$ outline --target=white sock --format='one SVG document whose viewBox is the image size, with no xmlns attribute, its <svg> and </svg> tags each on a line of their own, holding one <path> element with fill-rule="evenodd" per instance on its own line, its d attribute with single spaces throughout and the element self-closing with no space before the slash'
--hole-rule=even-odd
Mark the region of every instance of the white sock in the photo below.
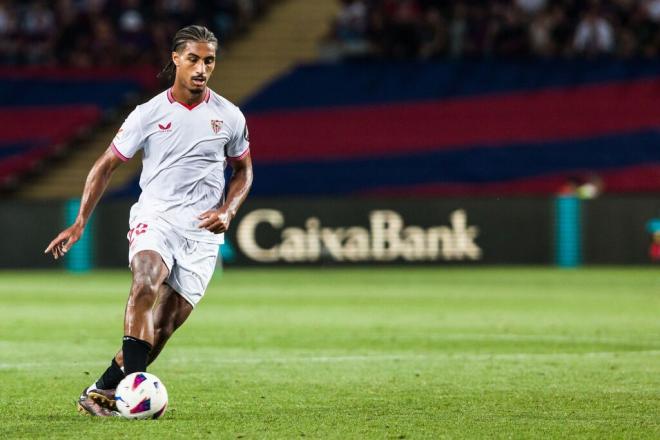
<svg viewBox="0 0 660 440">
<path fill-rule="evenodd" d="M 98 388 L 96 382 L 93 383 L 93 384 L 89 386 L 86 390 L 86 393 L 89 393 L 90 391 Z"/>
</svg>

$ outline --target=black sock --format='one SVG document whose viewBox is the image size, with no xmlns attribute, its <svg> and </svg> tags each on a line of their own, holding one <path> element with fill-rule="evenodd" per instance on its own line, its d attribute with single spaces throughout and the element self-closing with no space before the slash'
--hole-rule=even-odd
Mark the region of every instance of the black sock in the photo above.
<svg viewBox="0 0 660 440">
<path fill-rule="evenodd" d="M 106 390 L 111 389 L 115 389 L 121 380 L 125 377 L 124 373 L 113 357 L 111 364 L 97 381 L 95 386 L 99 389 Z"/>
<path fill-rule="evenodd" d="M 148 342 L 129 336 L 123 336 L 123 346 L 124 374 L 127 376 L 132 373 L 137 372 L 142 372 L 146 371 L 148 356 L 152 346 Z"/>
</svg>

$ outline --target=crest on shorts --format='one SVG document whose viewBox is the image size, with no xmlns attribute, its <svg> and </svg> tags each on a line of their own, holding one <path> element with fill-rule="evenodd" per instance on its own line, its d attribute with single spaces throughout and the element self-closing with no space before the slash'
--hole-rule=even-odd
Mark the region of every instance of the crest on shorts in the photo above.
<svg viewBox="0 0 660 440">
<path fill-rule="evenodd" d="M 214 133 L 217 134 L 219 133 L 222 127 L 223 121 L 221 120 L 211 120 L 211 127 Z"/>
</svg>

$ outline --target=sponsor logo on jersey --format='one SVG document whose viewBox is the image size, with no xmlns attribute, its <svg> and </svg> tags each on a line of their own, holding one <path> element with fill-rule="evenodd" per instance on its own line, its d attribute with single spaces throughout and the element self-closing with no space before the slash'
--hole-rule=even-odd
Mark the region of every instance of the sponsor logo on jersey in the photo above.
<svg viewBox="0 0 660 440">
<path fill-rule="evenodd" d="M 167 132 L 171 131 L 171 127 L 172 123 L 170 121 L 169 123 L 162 125 L 164 124 L 158 124 L 159 129 L 162 131 Z"/>
<path fill-rule="evenodd" d="M 221 120 L 211 120 L 211 127 L 214 133 L 217 134 L 220 132 L 223 124 L 223 121 Z"/>
</svg>

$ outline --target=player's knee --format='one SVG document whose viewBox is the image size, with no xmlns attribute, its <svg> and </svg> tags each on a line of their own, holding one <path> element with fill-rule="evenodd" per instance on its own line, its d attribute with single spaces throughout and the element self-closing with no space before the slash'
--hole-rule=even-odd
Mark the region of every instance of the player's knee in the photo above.
<svg viewBox="0 0 660 440">
<path fill-rule="evenodd" d="M 134 274 L 133 284 L 131 291 L 131 302 L 136 305 L 143 303 L 149 306 L 155 302 L 158 293 L 159 285 L 158 280 L 146 274 L 139 274 Z"/>
<path fill-rule="evenodd" d="M 142 251 L 135 255 L 131 263 L 131 267 L 133 274 L 133 282 L 132 291 L 142 296 L 156 295 L 165 276 L 168 271 L 159 255 L 153 251 Z"/>
</svg>

